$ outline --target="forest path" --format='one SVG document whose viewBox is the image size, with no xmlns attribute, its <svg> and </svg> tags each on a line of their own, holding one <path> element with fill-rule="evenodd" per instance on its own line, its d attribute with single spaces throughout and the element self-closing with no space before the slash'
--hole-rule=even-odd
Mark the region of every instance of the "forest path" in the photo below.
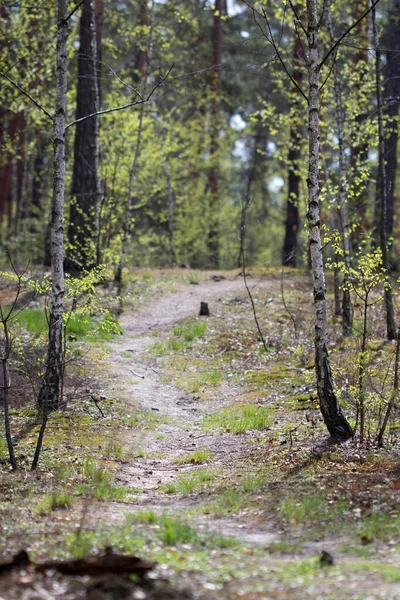
<svg viewBox="0 0 400 600">
<path fill-rule="evenodd" d="M 178 292 L 166 294 L 144 306 L 140 311 L 133 314 L 128 308 L 121 319 L 124 335 L 112 347 L 108 360 L 112 374 L 109 384 L 126 403 L 127 415 L 133 415 L 138 408 L 149 415 L 150 427 L 143 429 L 130 429 L 125 436 L 124 444 L 128 450 L 127 455 L 133 457 L 122 464 L 117 477 L 118 484 L 133 487 L 139 491 L 133 510 L 149 508 L 159 513 L 166 511 L 176 514 L 210 501 L 210 492 L 204 489 L 187 495 L 166 493 L 161 490 L 182 476 L 190 476 L 199 469 L 211 469 L 218 474 L 218 484 L 229 482 L 232 466 L 243 460 L 244 473 L 250 450 L 247 437 L 217 431 L 205 432 L 200 424 L 203 415 L 223 407 L 234 397 L 237 390 L 234 384 L 224 383 L 219 401 L 200 401 L 196 394 L 186 392 L 170 382 L 163 369 L 163 358 L 155 356 L 152 350 L 155 345 L 170 335 L 175 324 L 188 317 L 196 318 L 202 301 L 209 303 L 211 315 L 218 318 L 220 302 L 244 294 L 245 290 L 242 276 L 214 281 L 210 280 L 194 285 L 183 286 Z M 272 533 L 272 527 L 258 516 L 252 526 L 247 515 L 230 515 L 218 518 L 202 514 L 196 518 L 196 522 L 223 535 L 238 536 L 242 541 L 269 544 L 277 535 Z M 208 450 L 212 458 L 203 465 L 177 463 L 185 454 L 197 450 Z M 119 519 L 127 505 L 112 504 L 109 508 L 115 519 Z M 153 415 L 159 423 L 156 429 L 150 425 Z M 263 280 L 256 284 L 266 288 L 267 282 Z"/>
</svg>

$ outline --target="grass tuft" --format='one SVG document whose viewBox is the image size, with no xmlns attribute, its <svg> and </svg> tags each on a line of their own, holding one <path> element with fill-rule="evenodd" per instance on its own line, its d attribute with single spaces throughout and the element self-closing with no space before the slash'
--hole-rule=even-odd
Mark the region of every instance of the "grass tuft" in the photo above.
<svg viewBox="0 0 400 600">
<path fill-rule="evenodd" d="M 41 500 L 36 504 L 35 508 L 35 512 L 40 515 L 45 515 L 50 513 L 56 509 L 66 509 L 72 504 L 73 500 L 72 495 L 64 491 L 58 492 L 47 492 Z"/>
<path fill-rule="evenodd" d="M 211 454 L 209 449 L 202 450 L 196 450 L 185 455 L 186 456 L 179 457 L 173 461 L 177 464 L 201 464 L 208 461 L 210 458 Z"/>
<path fill-rule="evenodd" d="M 176 326 L 172 329 L 175 336 L 183 337 L 186 342 L 190 342 L 198 338 L 203 336 L 206 332 L 208 327 L 207 323 L 203 321 L 204 322 L 195 322 L 191 324 L 183 326 Z"/>
<path fill-rule="evenodd" d="M 215 479 L 216 477 L 215 473 L 203 468 L 195 471 L 189 475 L 183 475 L 178 478 L 176 482 L 172 482 L 161 487 L 160 489 L 166 493 L 172 494 L 173 493 L 179 493 L 183 495 L 188 495 L 201 485 L 208 483 Z"/>
<path fill-rule="evenodd" d="M 207 430 L 222 428 L 226 431 L 236 434 L 241 434 L 253 430 L 263 430 L 272 425 L 273 421 L 268 414 L 268 409 L 252 404 L 237 404 L 213 414 L 205 416 L 202 421 L 202 426 Z"/>
</svg>

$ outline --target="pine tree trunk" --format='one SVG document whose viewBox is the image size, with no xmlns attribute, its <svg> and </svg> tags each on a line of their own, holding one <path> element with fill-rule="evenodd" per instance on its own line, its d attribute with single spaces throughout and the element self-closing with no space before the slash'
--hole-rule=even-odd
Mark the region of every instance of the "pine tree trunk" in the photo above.
<svg viewBox="0 0 400 600">
<path fill-rule="evenodd" d="M 352 311 L 349 284 L 351 260 L 351 246 L 348 204 L 346 196 L 347 185 L 346 176 L 346 166 L 344 140 L 344 119 L 343 100 L 340 73 L 340 68 L 336 59 L 333 71 L 337 126 L 338 148 L 338 160 L 339 197 L 338 210 L 339 213 L 343 247 L 344 254 L 343 259 L 345 268 L 343 282 L 342 311 L 342 329 L 344 337 L 352 334 Z M 331 42 L 334 43 L 335 39 L 333 28 L 331 10 L 328 5 L 328 26 Z"/>
<path fill-rule="evenodd" d="M 298 208 L 300 193 L 300 145 L 302 133 L 300 109 L 301 111 L 301 104 L 296 93 L 296 98 L 294 102 L 294 114 L 291 122 L 290 133 L 290 147 L 288 155 L 289 168 L 288 171 L 288 193 L 286 213 L 285 234 L 282 260 L 282 264 L 294 267 L 297 265 L 298 236 L 299 226 L 299 212 Z M 295 44 L 293 54 L 294 63 L 293 78 L 301 88 L 302 78 L 302 72 L 299 62 L 302 55 L 302 46 L 300 38 L 296 36 Z"/>
<path fill-rule="evenodd" d="M 308 210 L 307 217 L 309 225 L 309 242 L 313 281 L 313 288 L 315 312 L 315 363 L 317 383 L 317 390 L 321 412 L 326 426 L 331 436 L 339 440 L 345 440 L 354 435 L 340 408 L 334 390 L 328 351 L 328 337 L 325 281 L 321 243 L 319 197 L 319 107 L 320 103 L 319 82 L 320 71 L 318 63 L 318 22 L 316 0 L 307 0 L 308 27 L 307 31 L 308 43 L 308 96 L 309 100 L 308 111 L 309 143 L 308 194 Z"/>
<path fill-rule="evenodd" d="M 389 273 L 389 266 L 387 242 L 386 227 L 386 216 L 387 196 L 385 160 L 385 136 L 383 120 L 383 109 L 380 70 L 381 66 L 381 57 L 380 44 L 376 21 L 376 12 L 374 7 L 372 10 L 372 20 L 373 38 L 375 49 L 375 75 L 378 121 L 378 131 L 379 145 L 378 152 L 379 156 L 380 208 L 379 231 L 380 246 L 382 254 L 382 263 L 385 270 Z M 394 317 L 393 298 L 390 284 L 384 291 L 384 296 L 386 315 L 386 322 L 387 336 L 388 340 L 394 340 L 396 337 L 396 329 Z"/>
<path fill-rule="evenodd" d="M 74 159 L 71 194 L 72 198 L 71 203 L 68 236 L 69 247 L 67 253 L 66 266 L 73 270 L 88 269 L 96 265 L 96 218 L 99 189 L 99 118 L 95 117 L 76 124 L 74 151 Z M 99 109 L 97 76 L 98 70 L 97 63 L 95 11 L 94 0 L 86 0 L 82 6 L 80 22 L 80 42 L 78 60 L 78 75 L 76 119 L 94 113 Z"/>
<path fill-rule="evenodd" d="M 208 246 L 210 266 L 215 267 L 219 265 L 219 198 L 220 194 L 219 185 L 220 176 L 219 153 L 220 145 L 219 141 L 220 119 L 221 64 L 222 22 L 222 12 L 223 4 L 222 0 L 215 0 L 213 19 L 212 36 L 212 66 L 213 70 L 211 76 L 211 90 L 210 127 L 211 131 L 210 148 L 210 167 L 208 175 L 207 189 L 210 195 L 209 212 L 209 217 L 210 223 L 208 237 Z"/>
<path fill-rule="evenodd" d="M 52 282 L 51 301 L 49 317 L 49 334 L 46 367 L 45 373 L 38 399 L 39 404 L 45 407 L 58 408 L 61 401 L 62 382 L 64 366 L 63 361 L 63 339 L 64 285 L 63 255 L 64 251 L 64 228 L 63 224 L 64 214 L 65 178 L 65 128 L 67 81 L 67 71 L 68 53 L 67 49 L 68 25 L 66 21 L 67 9 L 67 0 L 57 0 L 57 58 L 56 81 L 56 97 L 53 134 L 54 158 L 53 190 L 51 224 L 51 272 Z"/>
<path fill-rule="evenodd" d="M 384 81 L 383 96 L 384 104 L 383 108 L 385 117 L 388 124 L 389 131 L 385 138 L 386 195 L 386 233 L 390 237 L 393 231 L 394 206 L 396 182 L 397 164 L 398 124 L 398 119 L 400 96 L 400 62 L 399 58 L 400 50 L 400 0 L 393 0 L 389 16 L 383 43 L 387 49 L 385 53 L 386 57 L 386 62 L 384 68 Z"/>
<path fill-rule="evenodd" d="M 369 107 L 363 103 L 363 94 L 361 94 L 359 107 L 355 119 L 352 144 L 350 150 L 350 166 L 353 177 L 352 186 L 355 193 L 351 195 L 350 214 L 352 223 L 358 225 L 357 229 L 353 231 L 352 241 L 355 253 L 357 251 L 364 234 L 368 229 L 367 219 L 368 191 L 360 176 L 368 160 L 369 145 L 365 139 L 359 137 L 365 129 L 365 124 L 369 117 Z M 359 82 L 357 87 L 361 90 L 367 82 L 368 70 L 368 48 L 369 44 L 368 21 L 369 17 L 365 17 L 357 26 L 352 33 L 357 41 L 357 48 L 353 54 L 354 71 L 359 71 Z M 370 0 L 354 0 L 352 20 L 357 21 L 368 9 Z M 361 184 L 356 182 L 362 180 Z"/>
</svg>

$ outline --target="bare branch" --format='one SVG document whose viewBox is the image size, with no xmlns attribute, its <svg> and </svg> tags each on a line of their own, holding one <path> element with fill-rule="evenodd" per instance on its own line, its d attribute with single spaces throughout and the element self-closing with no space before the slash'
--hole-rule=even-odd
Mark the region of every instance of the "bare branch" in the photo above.
<svg viewBox="0 0 400 600">
<path fill-rule="evenodd" d="M 323 91 L 322 90 L 326 84 L 329 79 L 334 68 L 336 63 L 338 49 L 336 49 L 335 52 L 331 66 L 327 75 L 325 79 L 319 89 L 319 91 Z"/>
<path fill-rule="evenodd" d="M 345 37 L 371 12 L 380 1 L 381 0 L 375 0 L 375 2 L 369 7 L 367 11 L 364 12 L 362 16 L 349 27 L 338 39 L 329 50 L 324 57 L 319 65 L 320 70 L 324 64 L 332 53 L 340 44 Z"/>
<path fill-rule="evenodd" d="M 8 75 L 2 72 L 0 72 L 0 76 L 4 78 L 23 94 L 25 96 L 38 108 L 53 122 L 53 118 L 51 114 L 42 106 L 27 92 L 17 83 L 12 80 Z"/>
<path fill-rule="evenodd" d="M 140 104 L 142 104 L 149 101 L 154 93 L 162 84 L 168 77 L 173 68 L 173 64 L 169 69 L 165 76 L 161 78 L 159 82 L 155 85 L 147 97 L 140 100 L 128 103 L 124 105 L 108 109 L 101 110 L 91 114 L 87 115 L 68 124 L 65 128 L 65 130 L 81 122 L 99 115 L 108 114 L 126 109 L 134 106 Z"/>
<path fill-rule="evenodd" d="M 253 6 L 246 1 L 248 0 L 242 0 L 242 2 L 248 6 L 252 10 L 253 14 L 253 18 L 255 23 L 260 30 L 264 38 L 270 43 L 274 50 L 276 54 L 276 58 L 278 59 L 287 75 L 292 83 L 308 103 L 308 98 L 304 92 L 294 79 L 290 73 L 284 62 L 277 46 L 273 37 L 269 21 L 264 9 L 262 7 L 262 12 L 260 12 Z M 260 24 L 257 20 L 256 15 L 260 16 L 265 20 L 269 33 L 270 37 L 266 34 Z"/>
<path fill-rule="evenodd" d="M 277 57 L 285 71 L 287 75 L 293 84 L 300 93 L 308 103 L 308 98 L 304 92 L 294 79 L 286 66 L 285 62 L 283 60 L 278 48 L 275 43 L 270 25 L 268 18 L 264 9 L 262 9 L 263 15 L 267 25 L 271 38 L 270 40 L 265 34 L 266 39 L 270 42 L 274 49 L 276 53 Z"/>
<path fill-rule="evenodd" d="M 81 0 L 73 9 L 64 20 L 63 20 L 57 25 L 66 24 L 73 15 L 83 4 L 86 0 Z"/>
<path fill-rule="evenodd" d="M 289 4 L 295 16 L 295 18 L 297 22 L 298 23 L 305 34 L 307 37 L 307 31 L 303 24 L 302 23 L 297 11 L 291 0 L 289 0 Z"/>
</svg>

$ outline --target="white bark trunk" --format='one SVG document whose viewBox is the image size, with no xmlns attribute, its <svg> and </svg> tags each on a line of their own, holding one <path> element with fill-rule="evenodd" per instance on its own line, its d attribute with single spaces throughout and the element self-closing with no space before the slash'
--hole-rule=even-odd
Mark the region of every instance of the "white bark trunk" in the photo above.
<svg viewBox="0 0 400 600">
<path fill-rule="evenodd" d="M 319 197 L 319 106 L 320 102 L 319 83 L 320 70 L 318 63 L 318 24 L 316 0 L 307 0 L 308 28 L 307 32 L 308 40 L 308 97 L 309 101 L 308 112 L 309 142 L 308 197 L 308 211 L 307 216 L 309 227 L 309 239 L 313 281 L 313 286 L 315 313 L 315 362 L 317 382 L 317 389 L 321 412 L 328 430 L 332 437 L 343 440 L 351 437 L 353 433 L 342 413 L 334 392 L 328 350 L 328 337 L 326 305 L 325 281 L 321 243 Z"/>
<path fill-rule="evenodd" d="M 43 384 L 39 394 L 39 403 L 56 409 L 61 403 L 63 371 L 63 341 L 64 283 L 64 271 L 63 267 L 64 251 L 64 222 L 65 164 L 65 128 L 67 81 L 67 64 L 68 58 L 67 49 L 68 25 L 66 21 L 68 0 L 57 0 L 57 57 L 56 80 L 56 96 L 53 137 L 54 153 L 53 192 L 51 222 L 51 269 L 52 285 L 49 321 L 49 331 L 47 361 Z"/>
</svg>

